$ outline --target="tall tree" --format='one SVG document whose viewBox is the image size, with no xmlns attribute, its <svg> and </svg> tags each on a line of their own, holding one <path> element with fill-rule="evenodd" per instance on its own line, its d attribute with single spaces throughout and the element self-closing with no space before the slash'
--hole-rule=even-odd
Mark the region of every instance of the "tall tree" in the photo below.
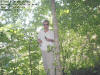
<svg viewBox="0 0 100 75">
<path fill-rule="evenodd" d="M 55 50 L 56 55 L 55 53 L 56 57 L 56 65 L 57 63 L 56 68 L 56 75 L 62 75 L 62 73 L 60 61 L 60 52 L 59 43 L 58 30 L 58 24 L 56 16 L 56 11 L 55 4 L 55 0 L 51 0 L 52 14 L 52 20 L 54 27 L 54 32 L 55 44 L 56 47 Z"/>
</svg>

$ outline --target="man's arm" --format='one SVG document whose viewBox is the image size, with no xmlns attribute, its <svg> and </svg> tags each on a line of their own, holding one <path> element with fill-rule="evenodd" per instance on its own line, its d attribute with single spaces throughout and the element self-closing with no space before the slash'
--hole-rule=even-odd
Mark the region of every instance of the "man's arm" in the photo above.
<svg viewBox="0 0 100 75">
<path fill-rule="evenodd" d="M 55 42 L 54 37 L 54 32 L 52 30 L 50 34 L 51 37 L 49 38 L 45 37 L 46 40 L 51 42 Z"/>
<path fill-rule="evenodd" d="M 38 43 L 41 44 L 42 42 L 42 40 L 38 39 Z"/>
<path fill-rule="evenodd" d="M 38 36 L 38 40 L 37 40 L 40 45 L 42 42 L 41 37 L 41 33 L 39 31 Z"/>
<path fill-rule="evenodd" d="M 53 39 L 48 39 L 50 38 L 45 37 L 46 40 L 51 42 L 55 42 L 54 41 Z"/>
</svg>

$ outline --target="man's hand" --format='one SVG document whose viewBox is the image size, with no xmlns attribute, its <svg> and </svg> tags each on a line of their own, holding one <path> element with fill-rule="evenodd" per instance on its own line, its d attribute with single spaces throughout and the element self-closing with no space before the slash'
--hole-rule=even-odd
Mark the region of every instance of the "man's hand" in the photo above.
<svg viewBox="0 0 100 75">
<path fill-rule="evenodd" d="M 50 38 L 45 37 L 46 40 L 51 42 L 55 42 L 54 41 L 53 39 L 48 39 Z"/>
<path fill-rule="evenodd" d="M 38 39 L 38 43 L 41 44 L 42 42 L 42 40 Z"/>
</svg>

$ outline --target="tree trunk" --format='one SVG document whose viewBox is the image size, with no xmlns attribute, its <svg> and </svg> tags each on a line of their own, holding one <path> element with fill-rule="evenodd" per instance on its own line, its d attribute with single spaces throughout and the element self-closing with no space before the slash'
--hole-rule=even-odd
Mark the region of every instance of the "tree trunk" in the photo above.
<svg viewBox="0 0 100 75">
<path fill-rule="evenodd" d="M 56 55 L 55 53 L 56 59 L 56 65 L 57 63 L 56 68 L 56 75 L 62 75 L 62 70 L 60 62 L 60 52 L 59 43 L 58 30 L 58 24 L 56 16 L 56 11 L 55 4 L 55 0 L 51 0 L 52 14 L 52 20 L 54 27 L 54 31 L 55 45 L 56 47 L 55 51 Z"/>
</svg>

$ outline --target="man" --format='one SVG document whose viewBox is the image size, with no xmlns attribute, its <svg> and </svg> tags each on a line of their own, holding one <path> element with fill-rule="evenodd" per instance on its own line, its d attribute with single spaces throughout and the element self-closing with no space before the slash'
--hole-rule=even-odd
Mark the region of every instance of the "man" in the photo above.
<svg viewBox="0 0 100 75">
<path fill-rule="evenodd" d="M 43 59 L 43 63 L 45 70 L 47 74 L 48 75 L 55 75 L 55 68 L 54 64 L 55 58 L 54 60 L 53 50 L 52 50 L 48 52 L 48 46 L 54 46 L 54 32 L 50 30 L 49 29 L 49 21 L 48 20 L 44 20 L 43 23 L 44 29 L 39 32 L 38 36 L 38 40 L 42 54 Z"/>
</svg>

